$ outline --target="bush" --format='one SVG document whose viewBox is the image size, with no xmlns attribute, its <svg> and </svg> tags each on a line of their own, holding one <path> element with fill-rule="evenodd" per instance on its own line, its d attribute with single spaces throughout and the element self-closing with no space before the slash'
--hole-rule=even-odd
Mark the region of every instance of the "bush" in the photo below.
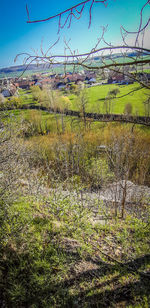
<svg viewBox="0 0 150 308">
<path fill-rule="evenodd" d="M 124 110 L 124 114 L 129 115 L 133 114 L 132 113 L 132 106 L 129 102 L 127 105 L 126 103 Z"/>
<path fill-rule="evenodd" d="M 0 109 L 3 110 L 16 109 L 21 107 L 23 103 L 23 102 L 22 98 L 13 96 L 10 98 L 4 99 L 0 99 Z"/>
</svg>

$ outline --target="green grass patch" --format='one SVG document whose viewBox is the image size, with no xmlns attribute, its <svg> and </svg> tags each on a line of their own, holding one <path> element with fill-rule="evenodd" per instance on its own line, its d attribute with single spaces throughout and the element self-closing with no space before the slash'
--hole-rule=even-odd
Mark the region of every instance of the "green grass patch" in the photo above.
<svg viewBox="0 0 150 308">
<path fill-rule="evenodd" d="M 73 205 L 69 198 L 63 199 L 64 198 L 56 199 L 51 195 L 47 201 L 47 206 L 44 205 L 44 199 L 38 202 L 32 197 L 23 198 L 14 203 L 8 208 L 7 215 L 4 220 L 5 227 L 1 243 L 0 258 L 0 303 L 7 307 L 43 307 L 47 308 L 52 307 L 142 307 L 148 307 L 150 290 L 148 282 L 150 266 L 150 260 L 148 242 L 148 237 L 150 232 L 149 225 L 139 220 L 128 217 L 125 221 L 111 222 L 103 226 L 98 222 L 95 226 L 91 223 L 89 218 L 90 212 L 83 210 L 79 204 Z"/>
<path fill-rule="evenodd" d="M 19 98 L 20 96 L 24 105 L 26 104 L 28 105 L 33 104 L 37 104 L 37 103 L 34 99 L 33 101 L 33 97 L 32 94 L 30 90 L 27 90 L 19 89 Z"/>
</svg>

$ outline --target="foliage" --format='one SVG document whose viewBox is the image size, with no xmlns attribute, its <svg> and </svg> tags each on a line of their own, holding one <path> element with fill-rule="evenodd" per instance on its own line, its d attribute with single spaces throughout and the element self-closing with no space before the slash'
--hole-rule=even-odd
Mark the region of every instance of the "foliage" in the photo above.
<svg viewBox="0 0 150 308">
<path fill-rule="evenodd" d="M 63 112 L 64 109 L 70 109 L 71 105 L 70 100 L 68 97 L 69 96 L 60 96 L 60 108 Z"/>
<path fill-rule="evenodd" d="M 33 99 L 38 100 L 40 96 L 41 92 L 41 90 L 39 86 L 31 86 L 30 88 L 33 98 Z"/>
<path fill-rule="evenodd" d="M 70 88 L 70 92 L 73 94 L 78 94 L 79 90 L 78 92 L 79 88 L 78 90 L 78 85 L 77 85 L 73 83 L 71 83 Z"/>
<path fill-rule="evenodd" d="M 143 102 L 145 111 L 145 116 L 150 116 L 150 97 L 149 97 Z"/>
<path fill-rule="evenodd" d="M 23 132 L 22 130 L 22 134 L 26 137 L 34 136 L 39 135 L 43 135 L 48 134 L 51 130 L 51 128 L 52 126 L 50 121 L 43 121 L 42 114 L 40 111 L 34 110 L 32 110 L 28 112 L 28 113 L 25 117 L 24 122 L 25 120 L 25 126 Z"/>
<path fill-rule="evenodd" d="M 4 103 L 6 99 L 4 97 L 0 92 L 0 106 Z"/>
<path fill-rule="evenodd" d="M 22 98 L 21 97 L 17 97 L 13 96 L 11 98 L 3 100 L 1 100 L 0 105 L 0 109 L 2 110 L 13 109 L 20 108 L 22 106 L 23 102 Z"/>
<path fill-rule="evenodd" d="M 132 114 L 132 105 L 129 103 L 125 105 L 124 112 L 125 114 L 130 115 Z"/>
<path fill-rule="evenodd" d="M 108 183 L 113 180 L 114 175 L 113 174 L 113 173 L 109 167 L 109 166 L 105 158 L 98 158 L 92 157 L 90 161 L 90 165 L 88 165 L 87 169 L 87 174 L 88 174 L 90 178 L 89 182 L 91 183 L 91 186 L 97 188 L 95 187 L 101 188 L 101 187 L 106 185 L 106 183 Z"/>
<path fill-rule="evenodd" d="M 119 88 L 115 88 L 113 89 L 108 92 L 108 96 L 115 97 L 116 97 L 116 95 L 120 93 L 120 92 Z"/>
<path fill-rule="evenodd" d="M 149 174 L 150 162 L 148 154 L 150 145 L 150 139 L 149 134 L 146 134 L 138 129 L 133 131 L 122 126 L 111 130 L 107 129 L 105 132 L 105 143 L 108 147 L 107 155 L 109 163 L 112 167 L 112 170 L 115 170 L 117 180 L 118 179 L 125 179 L 126 177 L 131 180 L 135 181 L 139 184 L 144 184 L 147 178 L 149 184 Z"/>
</svg>

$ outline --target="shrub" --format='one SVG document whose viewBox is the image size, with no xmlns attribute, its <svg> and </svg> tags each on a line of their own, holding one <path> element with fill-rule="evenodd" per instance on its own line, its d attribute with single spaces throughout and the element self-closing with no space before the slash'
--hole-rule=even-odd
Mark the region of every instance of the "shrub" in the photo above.
<svg viewBox="0 0 150 308">
<path fill-rule="evenodd" d="M 22 98 L 13 96 L 11 98 L 7 98 L 7 99 L 0 97 L 0 108 L 1 110 L 14 109 L 20 108 L 22 106 L 23 102 Z"/>
<path fill-rule="evenodd" d="M 129 102 L 127 105 L 126 103 L 124 110 L 124 114 L 129 115 L 133 114 L 132 113 L 132 106 Z"/>
</svg>

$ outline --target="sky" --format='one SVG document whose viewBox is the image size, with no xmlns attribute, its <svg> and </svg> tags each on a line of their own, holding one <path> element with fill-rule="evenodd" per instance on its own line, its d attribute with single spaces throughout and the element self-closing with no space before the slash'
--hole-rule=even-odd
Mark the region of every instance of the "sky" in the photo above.
<svg viewBox="0 0 150 308">
<path fill-rule="evenodd" d="M 140 15 L 140 10 L 147 0 L 108 0 L 108 6 L 106 7 L 101 3 L 94 3 L 92 10 L 92 17 L 90 30 L 88 29 L 89 19 L 89 7 L 91 2 L 86 4 L 81 17 L 80 20 L 72 19 L 71 27 L 68 30 L 67 25 L 57 35 L 58 27 L 58 18 L 50 20 L 46 22 L 38 23 L 27 23 L 26 3 L 28 6 L 31 20 L 43 19 L 61 12 L 62 11 L 81 2 L 80 0 L 20 0 L 1 0 L 0 13 L 0 27 L 1 31 L 0 40 L 0 68 L 10 66 L 23 64 L 23 57 L 19 57 L 16 63 L 13 62 L 17 54 L 27 52 L 31 54 L 35 53 L 40 54 L 41 41 L 44 52 L 60 37 L 59 43 L 53 48 L 52 53 L 64 53 L 64 39 L 71 42 L 69 43 L 72 50 L 77 50 L 81 53 L 87 52 L 94 47 L 98 39 L 101 35 L 102 31 L 102 27 L 107 25 L 107 31 L 105 35 L 107 42 L 114 44 L 121 44 L 120 26 L 123 25 L 128 31 L 136 31 L 139 25 Z M 150 4 L 143 10 L 143 26 L 150 16 Z M 150 26 L 145 35 L 145 46 L 150 48 Z M 130 37 L 130 41 L 132 44 L 132 40 Z"/>
</svg>

